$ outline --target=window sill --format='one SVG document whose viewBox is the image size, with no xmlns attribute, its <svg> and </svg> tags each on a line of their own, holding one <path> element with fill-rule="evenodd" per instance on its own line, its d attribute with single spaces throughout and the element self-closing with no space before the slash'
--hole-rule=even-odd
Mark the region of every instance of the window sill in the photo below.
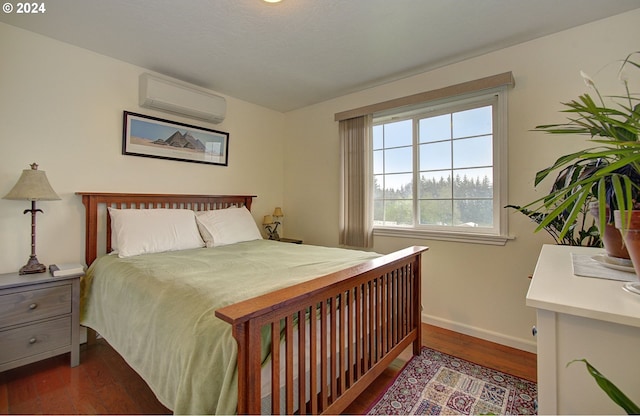
<svg viewBox="0 0 640 416">
<path fill-rule="evenodd" d="M 373 230 L 374 236 L 413 238 L 434 240 L 458 242 L 465 243 L 479 244 L 496 245 L 504 246 L 508 240 L 512 240 L 516 237 L 510 236 L 483 234 L 463 233 L 459 232 L 433 231 L 395 228 L 377 227 Z"/>
</svg>

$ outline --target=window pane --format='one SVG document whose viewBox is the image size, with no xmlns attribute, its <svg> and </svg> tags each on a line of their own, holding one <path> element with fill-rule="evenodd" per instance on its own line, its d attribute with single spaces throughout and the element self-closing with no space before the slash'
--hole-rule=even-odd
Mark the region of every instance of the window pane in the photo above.
<svg viewBox="0 0 640 416">
<path fill-rule="evenodd" d="M 384 169 L 385 173 L 389 173 L 412 172 L 412 147 L 401 147 L 403 148 L 388 149 L 384 151 Z"/>
<path fill-rule="evenodd" d="M 442 169 L 451 169 L 451 141 L 446 141 L 442 142 L 427 144 L 423 144 L 419 146 L 420 168 L 421 171 Z"/>
<path fill-rule="evenodd" d="M 373 208 L 374 224 L 377 225 L 382 225 L 384 222 L 384 201 L 376 198 L 373 202 Z"/>
<path fill-rule="evenodd" d="M 413 196 L 413 189 L 412 185 L 413 179 L 413 174 L 394 174 L 390 175 L 384 175 L 384 199 L 411 199 Z"/>
<path fill-rule="evenodd" d="M 384 146 L 385 148 L 400 146 L 411 146 L 413 142 L 412 139 L 413 136 L 412 121 L 411 119 L 402 121 L 384 124 Z"/>
<path fill-rule="evenodd" d="M 413 217 L 412 200 L 396 200 L 394 201 L 385 201 L 384 208 L 385 206 L 384 224 L 391 226 L 413 226 Z"/>
<path fill-rule="evenodd" d="M 430 142 L 451 139 L 451 114 L 445 114 L 443 115 L 421 119 L 419 122 L 419 131 L 420 143 Z"/>
<path fill-rule="evenodd" d="M 468 200 L 455 200 L 454 209 L 455 226 L 472 227 L 493 227 L 493 204 L 492 200 L 476 200 L 470 199 Z"/>
<path fill-rule="evenodd" d="M 492 136 L 474 137 L 476 138 L 453 140 L 453 167 L 456 168 L 486 166 L 491 166 L 493 157 Z"/>
<path fill-rule="evenodd" d="M 384 157 L 383 150 L 377 150 L 373 152 L 373 173 L 376 174 L 380 174 L 384 173 Z"/>
<path fill-rule="evenodd" d="M 492 121 L 492 105 L 479 108 L 453 113 L 452 121 L 453 125 L 453 138 L 457 138 L 481 135 L 491 134 L 493 130 Z"/>
<path fill-rule="evenodd" d="M 384 176 L 382 175 L 375 175 L 374 178 L 374 196 L 373 194 L 374 199 L 381 199 L 383 198 Z"/>
<path fill-rule="evenodd" d="M 425 225 L 449 226 L 453 224 L 452 215 L 452 206 L 450 200 L 419 200 L 420 218 L 420 224 Z"/>
<path fill-rule="evenodd" d="M 455 199 L 470 198 L 493 198 L 493 173 L 492 168 L 482 168 L 478 169 L 470 169 L 454 170 L 454 181 L 453 196 Z"/>
<path fill-rule="evenodd" d="M 441 199 L 445 198 L 450 199 L 452 198 L 452 190 L 451 171 L 447 170 L 446 171 L 426 172 L 421 173 L 418 198 L 423 199 Z"/>
<path fill-rule="evenodd" d="M 383 126 L 381 125 L 376 125 L 378 126 L 373 126 L 373 148 L 374 150 L 383 148 L 383 138 L 384 140 L 383 131 Z"/>
</svg>

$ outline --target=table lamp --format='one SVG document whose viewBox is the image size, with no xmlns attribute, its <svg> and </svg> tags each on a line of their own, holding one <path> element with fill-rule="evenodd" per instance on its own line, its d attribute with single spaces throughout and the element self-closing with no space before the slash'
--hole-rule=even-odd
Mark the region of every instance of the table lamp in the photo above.
<svg viewBox="0 0 640 416">
<path fill-rule="evenodd" d="M 3 197 L 3 199 L 16 200 L 26 200 L 31 201 L 31 209 L 24 210 L 23 214 L 31 213 L 31 254 L 26 265 L 19 270 L 20 275 L 45 272 L 47 267 L 39 262 L 36 255 L 36 212 L 44 212 L 36 207 L 36 201 L 41 200 L 59 200 L 61 199 L 52 188 L 48 181 L 45 171 L 38 170 L 38 165 L 34 163 L 30 165 L 31 169 L 24 169 L 18 181 L 8 194 Z"/>
<path fill-rule="evenodd" d="M 280 223 L 277 219 L 284 216 L 281 207 L 276 207 L 272 215 L 265 215 L 263 219 L 263 224 L 266 230 L 268 235 L 268 239 L 273 240 L 281 240 L 277 231 L 277 228 Z"/>
</svg>

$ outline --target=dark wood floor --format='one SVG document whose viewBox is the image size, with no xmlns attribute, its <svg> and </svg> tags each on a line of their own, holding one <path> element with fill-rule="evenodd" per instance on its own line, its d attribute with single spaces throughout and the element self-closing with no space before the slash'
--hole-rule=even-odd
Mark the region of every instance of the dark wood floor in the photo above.
<svg viewBox="0 0 640 416">
<path fill-rule="evenodd" d="M 105 341 L 100 340 L 97 344 L 89 348 L 81 346 L 81 365 L 70 369 L 68 354 L 0 373 L 0 414 L 171 414 L 169 410 L 160 404 L 144 382 Z M 422 345 L 532 381 L 536 381 L 536 355 L 428 325 L 423 325 Z M 345 413 L 361 415 L 393 379 L 408 357 L 404 354 L 373 383 Z"/>
</svg>

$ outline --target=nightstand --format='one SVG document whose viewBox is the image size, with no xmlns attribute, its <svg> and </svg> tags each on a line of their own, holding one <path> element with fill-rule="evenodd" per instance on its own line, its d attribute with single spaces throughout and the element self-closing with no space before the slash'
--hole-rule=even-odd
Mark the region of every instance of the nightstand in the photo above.
<svg viewBox="0 0 640 416">
<path fill-rule="evenodd" d="M 79 364 L 79 313 L 80 279 L 83 274 L 61 277 L 54 277 L 46 273 L 20 275 L 16 273 L 0 274 L 0 372 L 68 352 L 72 353 L 70 364 L 73 368 Z"/>
<path fill-rule="evenodd" d="M 303 242 L 303 240 L 287 238 L 280 238 L 278 241 L 282 242 L 298 244 L 302 244 Z"/>
</svg>

